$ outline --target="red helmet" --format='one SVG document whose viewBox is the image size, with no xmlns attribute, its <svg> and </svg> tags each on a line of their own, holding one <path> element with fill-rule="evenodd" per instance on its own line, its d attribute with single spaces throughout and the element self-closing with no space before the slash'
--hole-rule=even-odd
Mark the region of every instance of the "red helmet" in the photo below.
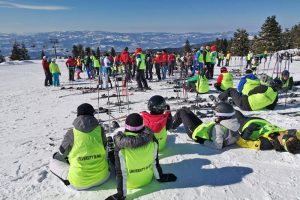
<svg viewBox="0 0 300 200">
<path fill-rule="evenodd" d="M 135 52 L 137 55 L 137 53 L 141 53 L 142 52 L 142 48 L 137 48 Z"/>
<path fill-rule="evenodd" d="M 216 45 L 212 45 L 214 46 L 211 46 L 211 51 L 216 51 L 217 46 Z"/>
<path fill-rule="evenodd" d="M 221 73 L 229 72 L 228 71 L 226 67 L 221 67 L 220 72 L 221 70 Z"/>
</svg>

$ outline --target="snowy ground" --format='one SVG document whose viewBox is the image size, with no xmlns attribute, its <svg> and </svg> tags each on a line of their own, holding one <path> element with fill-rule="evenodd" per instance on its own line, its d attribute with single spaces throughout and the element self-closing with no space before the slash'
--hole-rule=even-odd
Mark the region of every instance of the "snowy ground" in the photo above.
<svg viewBox="0 0 300 200">
<path fill-rule="evenodd" d="M 0 141 L 0 199 L 103 199 L 116 192 L 116 183 L 113 175 L 103 186 L 94 188 L 89 191 L 78 192 L 67 188 L 54 176 L 49 171 L 48 165 L 53 153 L 57 151 L 67 128 L 72 127 L 72 122 L 76 116 L 76 107 L 82 103 L 87 102 L 97 108 L 97 93 L 78 95 L 79 91 L 75 90 L 60 90 L 56 88 L 47 88 L 43 86 L 44 76 L 40 61 L 0 64 L 0 100 L 1 104 L 0 123 L 1 136 Z M 300 155 L 294 155 L 272 151 L 258 151 L 247 149 L 242 149 L 235 146 L 219 151 L 210 149 L 195 143 L 188 138 L 182 126 L 177 131 L 168 135 L 168 147 L 160 156 L 162 167 L 165 172 L 171 172 L 176 174 L 178 178 L 176 182 L 172 183 L 161 184 L 154 180 L 150 185 L 129 195 L 128 199 L 136 198 L 141 199 L 257 199 L 300 199 Z M 265 118 L 278 125 L 285 128 L 295 128 L 300 129 L 300 117 L 283 116 L 277 113 L 300 109 L 298 96 L 298 104 L 288 104 L 284 108 L 284 99 L 281 98 L 275 111 L 268 111 L 252 112 L 257 116 Z M 130 96 L 130 100 L 138 103 L 132 104 L 130 112 L 146 110 L 147 106 L 145 102 L 154 94 L 159 94 L 163 96 L 176 96 L 172 88 L 174 86 L 162 82 L 149 84 L 153 91 L 145 93 L 137 93 Z M 295 61 L 290 67 L 295 80 L 300 80 L 300 61 Z M 68 84 L 67 73 L 63 61 L 58 61 L 62 72 L 62 84 Z M 115 117 L 127 114 L 126 109 L 123 113 L 113 112 Z M 271 74 L 274 64 L 273 60 L 267 73 Z M 106 107 L 106 99 L 101 99 L 100 105 Z M 175 103 L 170 103 L 173 109 L 181 107 Z M 108 119 L 107 114 L 101 114 L 100 119 Z M 230 64 L 238 65 L 239 61 L 234 60 Z M 189 94 L 189 98 L 193 99 L 195 95 Z M 218 67 L 215 71 L 216 76 L 219 72 Z"/>
</svg>

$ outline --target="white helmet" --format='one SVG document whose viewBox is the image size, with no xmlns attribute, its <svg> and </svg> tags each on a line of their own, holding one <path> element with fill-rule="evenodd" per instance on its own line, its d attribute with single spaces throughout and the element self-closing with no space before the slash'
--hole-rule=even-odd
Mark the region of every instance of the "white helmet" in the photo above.
<svg viewBox="0 0 300 200">
<path fill-rule="evenodd" d="M 55 60 L 57 59 L 53 58 L 52 57 L 51 62 L 55 63 L 57 61 Z"/>
<path fill-rule="evenodd" d="M 45 56 L 43 56 L 43 59 L 46 60 L 48 58 Z"/>
</svg>

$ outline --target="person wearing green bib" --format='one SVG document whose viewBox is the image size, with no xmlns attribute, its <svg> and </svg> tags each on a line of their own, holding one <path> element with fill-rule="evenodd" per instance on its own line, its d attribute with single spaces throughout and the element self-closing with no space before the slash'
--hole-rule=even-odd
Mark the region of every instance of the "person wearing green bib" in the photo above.
<svg viewBox="0 0 300 200">
<path fill-rule="evenodd" d="M 226 146 L 228 146 L 235 143 L 239 136 L 238 130 L 240 126 L 238 121 L 235 116 L 235 111 L 233 107 L 227 103 L 221 102 L 217 104 L 214 110 L 214 113 L 216 117 L 214 121 L 207 123 L 203 123 L 192 111 L 187 108 L 182 108 L 176 111 L 176 113 L 173 118 L 173 129 L 177 129 L 179 125 L 183 124 L 188 136 L 196 142 L 204 145 L 211 148 L 217 149 L 221 149 Z"/>
<path fill-rule="evenodd" d="M 58 152 L 55 153 L 50 163 L 50 171 L 60 179 L 66 185 L 77 190 L 84 190 L 96 186 L 98 186 L 105 182 L 110 176 L 109 167 L 106 154 L 106 137 L 103 128 L 99 125 L 98 121 L 94 116 L 95 109 L 90 104 L 84 103 L 77 108 L 77 118 L 73 121 L 74 128 L 68 131 L 65 135 Z"/>
<path fill-rule="evenodd" d="M 241 125 L 239 129 L 239 132 L 241 135 L 237 142 L 238 146 L 243 148 L 247 148 L 259 150 L 270 150 L 274 149 L 277 151 L 286 151 L 290 153 L 295 154 L 300 152 L 300 131 L 293 129 L 284 129 L 277 126 L 264 119 L 256 117 L 247 117 L 238 111 L 236 115 L 238 120 Z"/>
<path fill-rule="evenodd" d="M 219 95 L 218 98 L 221 101 L 227 101 L 228 97 L 232 98 L 233 103 L 241 109 L 247 111 L 252 111 L 261 110 L 266 108 L 270 110 L 273 110 L 277 104 L 278 99 L 278 95 L 277 91 L 281 90 L 282 86 L 282 82 L 278 79 L 275 79 L 270 82 L 270 86 L 260 85 L 254 88 L 248 92 L 248 95 L 244 95 L 238 92 L 236 89 L 230 88 L 224 92 Z"/>
<path fill-rule="evenodd" d="M 125 121 L 125 131 L 118 131 L 114 137 L 115 149 L 115 164 L 117 184 L 117 193 L 108 197 L 107 200 L 117 200 L 126 198 L 127 190 L 141 188 L 151 183 L 153 178 L 160 182 L 174 182 L 178 178 L 173 174 L 164 174 L 159 163 L 158 154 L 159 144 L 155 137 L 153 132 L 143 124 L 143 119 L 139 113 L 133 113 L 128 115 Z"/>
</svg>

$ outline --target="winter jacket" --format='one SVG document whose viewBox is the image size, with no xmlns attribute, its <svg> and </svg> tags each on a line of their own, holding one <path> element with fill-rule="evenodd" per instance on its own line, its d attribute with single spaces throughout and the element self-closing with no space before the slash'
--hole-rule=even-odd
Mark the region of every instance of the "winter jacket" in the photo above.
<svg viewBox="0 0 300 200">
<path fill-rule="evenodd" d="M 119 132 L 114 136 L 115 148 L 115 166 L 116 172 L 117 184 L 118 196 L 125 197 L 127 193 L 127 189 L 131 189 L 140 188 L 148 184 L 152 181 L 154 175 L 156 179 L 160 179 L 162 176 L 162 171 L 161 167 L 159 163 L 158 154 L 158 143 L 154 136 L 152 131 L 149 128 L 145 127 L 145 129 L 139 133 L 123 132 Z"/>
<path fill-rule="evenodd" d="M 144 125 L 151 129 L 154 133 L 154 135 L 158 141 L 159 143 L 159 150 L 161 150 L 165 148 L 167 137 L 167 130 L 169 130 L 171 128 L 172 124 L 172 116 L 170 112 L 166 112 L 162 114 L 153 115 L 145 111 L 143 112 L 141 112 L 142 118 L 143 116 Z"/>
<path fill-rule="evenodd" d="M 167 66 L 168 64 L 168 55 L 165 51 L 163 54 L 162 52 L 162 64 L 163 66 Z"/>
<path fill-rule="evenodd" d="M 162 62 L 162 55 L 158 54 L 157 54 L 154 59 L 154 63 L 157 64 L 161 64 Z"/>
<path fill-rule="evenodd" d="M 216 123 L 212 122 L 208 124 L 204 124 L 204 123 L 200 125 L 194 130 L 193 134 L 193 138 L 196 142 L 205 140 L 203 144 L 206 146 L 217 149 L 221 149 L 226 146 L 233 144 L 238 140 L 239 136 L 238 130 L 239 130 L 240 125 L 238 119 L 234 117 L 230 119 L 222 120 L 220 123 Z"/>
<path fill-rule="evenodd" d="M 108 56 L 105 56 L 104 61 L 103 59 L 104 65 L 104 67 L 108 67 L 106 68 L 110 67 L 111 63 L 111 62 Z"/>
<path fill-rule="evenodd" d="M 43 69 L 45 73 L 45 74 L 49 74 L 50 72 L 49 68 L 49 64 L 46 59 L 42 59 L 42 63 Z"/>
<path fill-rule="evenodd" d="M 227 73 L 221 73 L 218 77 L 216 84 L 217 86 L 221 86 L 219 87 L 224 91 L 228 89 L 229 88 L 233 88 L 233 75 L 229 72 L 225 72 Z"/>
<path fill-rule="evenodd" d="M 95 117 L 86 115 L 80 115 L 82 116 L 78 116 L 73 122 L 73 126 L 78 130 L 87 133 L 93 130 L 99 125 L 97 120 Z M 64 158 L 68 157 L 69 154 L 72 149 L 74 141 L 74 136 L 73 129 L 71 129 L 67 131 L 61 144 L 59 149 L 59 153 L 60 157 L 64 159 Z M 103 143 L 103 144 L 106 148 L 106 138 L 103 127 L 101 127 L 101 135 Z"/>
<path fill-rule="evenodd" d="M 282 86 L 284 92 L 285 91 L 291 90 L 294 84 L 293 79 L 293 77 L 289 77 L 287 80 L 281 79 L 281 80 L 283 84 L 283 88 Z"/>
<path fill-rule="evenodd" d="M 168 62 L 174 62 L 175 60 L 175 55 L 173 54 L 169 54 L 168 57 Z"/>
<path fill-rule="evenodd" d="M 253 87 L 253 88 L 259 85 L 260 83 L 257 77 L 253 74 L 247 74 L 246 76 L 242 77 L 238 85 L 237 90 L 239 93 L 243 93 L 242 92 L 244 88 L 245 84 L 247 84 L 247 80 L 249 79 L 250 80 L 258 80 L 258 85 L 249 86 L 249 87 Z M 245 94 L 243 95 L 247 95 L 249 94 Z"/>
<path fill-rule="evenodd" d="M 123 64 L 128 64 L 130 61 L 129 52 L 124 50 L 123 50 L 120 57 L 120 62 Z"/>
<path fill-rule="evenodd" d="M 72 58 L 68 58 L 65 64 L 66 64 L 67 67 L 75 67 L 76 65 L 76 61 Z"/>
<path fill-rule="evenodd" d="M 51 62 L 49 67 L 50 71 L 52 74 L 55 73 L 60 73 L 60 71 L 59 66 L 55 63 Z"/>
</svg>

